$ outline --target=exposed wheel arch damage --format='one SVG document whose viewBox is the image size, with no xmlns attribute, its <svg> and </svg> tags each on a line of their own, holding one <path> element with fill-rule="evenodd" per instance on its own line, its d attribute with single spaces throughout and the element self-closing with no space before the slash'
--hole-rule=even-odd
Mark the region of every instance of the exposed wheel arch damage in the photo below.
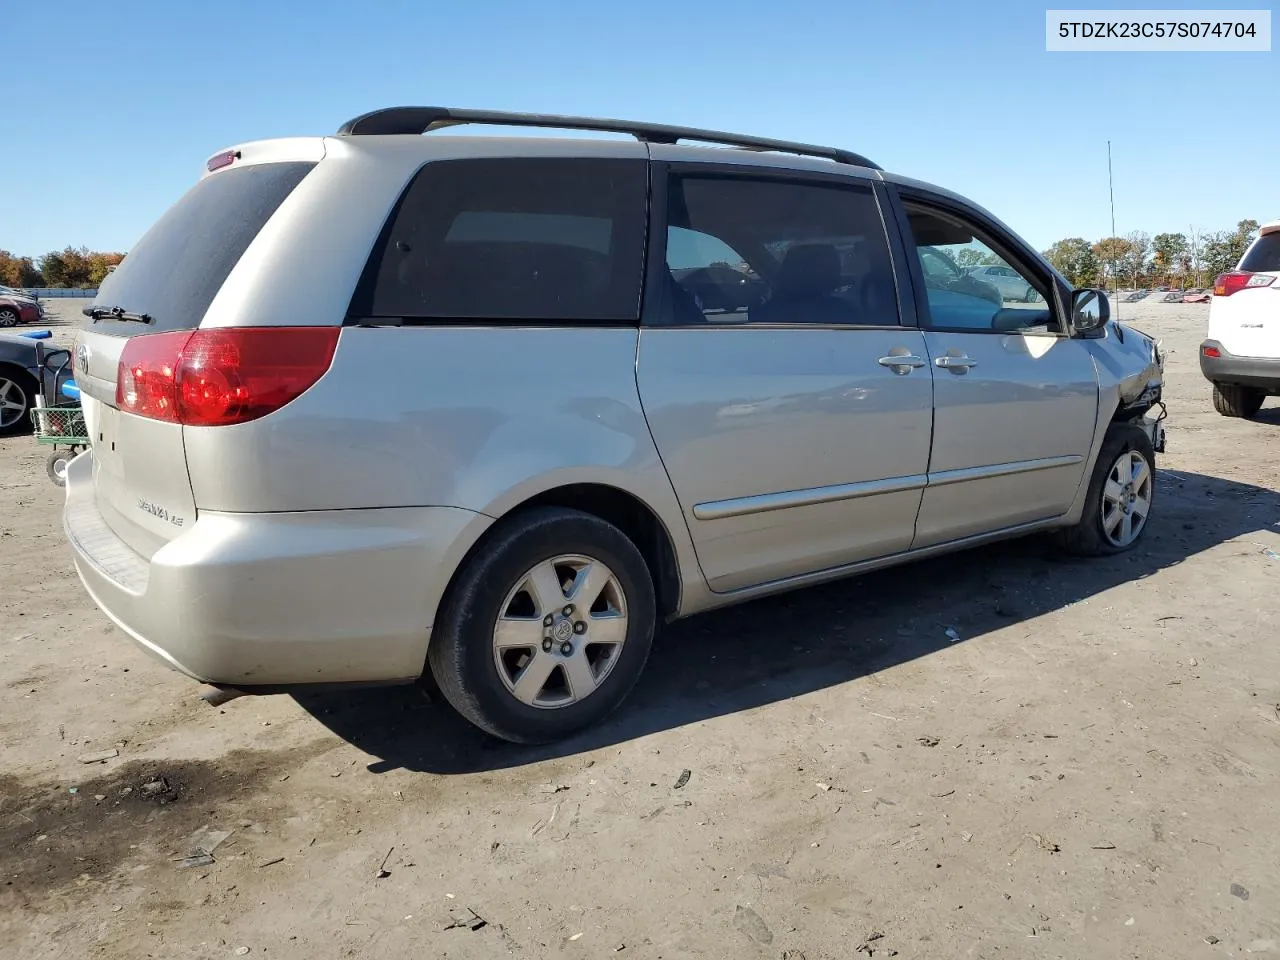
<svg viewBox="0 0 1280 960">
<path fill-rule="evenodd" d="M 1097 373 L 1098 389 L 1098 413 L 1088 461 L 1090 466 L 1083 479 L 1071 509 L 1063 519 L 1071 525 L 1081 518 L 1088 487 L 1088 479 L 1105 440 L 1108 429 L 1115 423 L 1131 422 L 1140 425 L 1151 421 L 1145 415 L 1155 406 L 1163 407 L 1162 398 L 1164 358 L 1159 344 L 1154 338 L 1117 321 L 1111 321 L 1101 337 L 1087 340 Z M 1162 414 L 1157 420 L 1153 440 L 1157 434 Z M 1162 453 L 1163 443 L 1158 443 L 1155 450 Z"/>
</svg>

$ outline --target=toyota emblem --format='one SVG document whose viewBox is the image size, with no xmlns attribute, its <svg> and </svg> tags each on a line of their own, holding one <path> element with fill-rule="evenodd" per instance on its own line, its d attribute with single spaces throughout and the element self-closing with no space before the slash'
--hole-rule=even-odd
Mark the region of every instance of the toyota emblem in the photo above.
<svg viewBox="0 0 1280 960">
<path fill-rule="evenodd" d="M 87 374 L 90 351 L 86 343 L 81 342 L 77 345 L 75 353 L 75 369 L 76 373 Z"/>
</svg>

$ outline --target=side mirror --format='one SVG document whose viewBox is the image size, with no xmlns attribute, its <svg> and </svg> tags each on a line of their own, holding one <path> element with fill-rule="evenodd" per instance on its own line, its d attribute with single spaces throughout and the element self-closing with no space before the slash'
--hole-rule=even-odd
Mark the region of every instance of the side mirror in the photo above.
<svg viewBox="0 0 1280 960">
<path fill-rule="evenodd" d="M 1073 291 L 1071 295 L 1071 326 L 1074 332 L 1083 334 L 1097 331 L 1103 328 L 1110 319 L 1110 307 L 1107 295 L 1099 289 L 1081 288 Z"/>
</svg>

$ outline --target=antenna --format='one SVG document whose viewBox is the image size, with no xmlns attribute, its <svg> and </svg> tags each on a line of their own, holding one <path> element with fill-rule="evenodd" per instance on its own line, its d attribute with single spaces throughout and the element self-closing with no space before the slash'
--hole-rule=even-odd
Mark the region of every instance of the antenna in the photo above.
<svg viewBox="0 0 1280 960">
<path fill-rule="evenodd" d="M 1112 171 L 1111 142 L 1108 138 L 1107 144 L 1108 178 L 1109 184 L 1110 206 L 1112 248 L 1112 277 L 1115 285 L 1116 303 L 1116 317 L 1119 318 L 1120 314 L 1119 303 L 1120 305 L 1118 278 L 1114 256 L 1116 235 L 1114 200 L 1114 192 Z"/>
</svg>

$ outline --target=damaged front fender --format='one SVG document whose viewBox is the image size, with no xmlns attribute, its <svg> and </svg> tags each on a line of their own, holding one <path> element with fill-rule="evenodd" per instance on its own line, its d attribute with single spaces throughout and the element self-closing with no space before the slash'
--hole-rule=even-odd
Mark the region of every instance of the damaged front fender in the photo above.
<svg viewBox="0 0 1280 960">
<path fill-rule="evenodd" d="M 1136 419 L 1161 402 L 1163 387 L 1164 359 L 1157 340 L 1127 325 L 1114 321 L 1108 324 L 1104 336 L 1087 341 L 1098 371 L 1100 412 L 1106 421 Z"/>
<path fill-rule="evenodd" d="M 1090 474 L 1110 426 L 1117 422 L 1132 422 L 1146 432 L 1156 453 L 1163 453 L 1165 448 L 1164 420 L 1166 413 L 1162 399 L 1164 371 L 1164 358 L 1158 342 L 1153 337 L 1113 320 L 1107 324 L 1101 335 L 1084 339 L 1093 358 L 1098 382 L 1098 409 L 1094 435 L 1089 456 L 1090 471 L 1086 472 L 1073 504 L 1066 517 L 1068 522 L 1076 522 L 1082 514 Z"/>
</svg>

